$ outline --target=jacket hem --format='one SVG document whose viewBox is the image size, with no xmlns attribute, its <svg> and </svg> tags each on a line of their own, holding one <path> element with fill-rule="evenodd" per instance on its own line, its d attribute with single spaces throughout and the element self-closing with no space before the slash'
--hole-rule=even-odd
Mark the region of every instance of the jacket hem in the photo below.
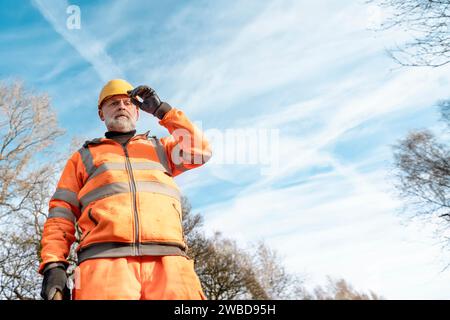
<svg viewBox="0 0 450 320">
<path fill-rule="evenodd" d="M 136 254 L 136 244 L 132 243 L 120 243 L 109 242 L 105 243 L 98 243 L 90 245 L 86 248 L 82 248 L 77 252 L 78 260 L 78 264 L 79 264 L 88 259 L 101 258 L 126 257 L 127 256 L 154 256 L 175 255 L 188 256 L 185 248 L 180 244 L 140 243 L 138 244 L 139 250 L 139 254 Z"/>
</svg>

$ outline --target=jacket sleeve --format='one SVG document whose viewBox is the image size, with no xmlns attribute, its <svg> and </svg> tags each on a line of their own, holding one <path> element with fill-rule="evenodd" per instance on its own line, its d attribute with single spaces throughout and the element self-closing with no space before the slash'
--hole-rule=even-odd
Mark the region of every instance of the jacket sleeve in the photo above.
<svg viewBox="0 0 450 320">
<path fill-rule="evenodd" d="M 176 176 L 185 171 L 201 166 L 209 160 L 212 154 L 210 146 L 200 129 L 193 124 L 182 111 L 175 108 L 173 108 L 165 114 L 162 120 L 159 121 L 159 124 L 167 128 L 170 133 L 169 136 L 161 138 L 160 141 L 164 147 L 172 172 L 172 176 Z"/>
<path fill-rule="evenodd" d="M 41 261 L 38 272 L 42 274 L 44 270 L 47 270 L 51 263 L 59 262 L 68 265 L 67 257 L 69 254 L 71 245 L 75 240 L 75 223 L 80 215 L 80 207 L 78 199 L 78 193 L 82 185 L 82 163 L 79 152 L 75 152 L 71 157 L 66 164 L 57 186 L 56 190 L 49 203 L 49 213 L 46 221 L 44 225 L 41 243 Z"/>
</svg>

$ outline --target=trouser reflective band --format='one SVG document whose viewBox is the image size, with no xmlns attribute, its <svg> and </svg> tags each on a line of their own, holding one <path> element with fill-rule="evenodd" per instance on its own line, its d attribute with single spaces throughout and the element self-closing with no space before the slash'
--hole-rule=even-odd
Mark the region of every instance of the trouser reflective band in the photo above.
<svg viewBox="0 0 450 320">
<path fill-rule="evenodd" d="M 134 256 L 134 244 L 114 243 L 97 243 L 81 249 L 77 254 L 78 256 L 78 264 L 88 259 L 99 258 L 106 258 L 117 257 Z M 140 243 L 139 246 L 140 256 L 154 256 L 173 255 L 188 256 L 183 246 L 177 243 L 170 244 L 164 243 L 165 244 L 153 243 Z"/>
</svg>

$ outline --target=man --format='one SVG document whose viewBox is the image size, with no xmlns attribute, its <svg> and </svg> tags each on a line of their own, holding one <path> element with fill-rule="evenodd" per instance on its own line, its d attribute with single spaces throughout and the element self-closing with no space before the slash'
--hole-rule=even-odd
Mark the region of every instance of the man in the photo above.
<svg viewBox="0 0 450 320">
<path fill-rule="evenodd" d="M 76 225 L 81 233 L 80 242 L 77 248 L 78 266 L 75 271 L 75 286 L 72 299 L 206 299 L 195 271 L 193 262 L 186 254 L 187 247 L 183 237 L 180 192 L 173 178 L 185 171 L 200 166 L 210 158 L 211 151 L 200 130 L 192 124 L 183 112 L 160 100 L 154 90 L 146 86 L 133 87 L 124 80 L 116 79 L 108 82 L 100 92 L 98 103 L 98 115 L 108 128 L 105 137 L 85 142 L 82 148 L 73 154 L 67 163 L 49 205 L 49 215 L 44 227 L 39 271 L 44 277 L 41 295 L 45 299 L 71 299 L 66 283 L 67 257 L 75 237 Z M 159 118 L 159 124 L 167 128 L 170 135 L 160 139 L 145 133 L 136 135 L 135 129 L 140 109 Z"/>
</svg>

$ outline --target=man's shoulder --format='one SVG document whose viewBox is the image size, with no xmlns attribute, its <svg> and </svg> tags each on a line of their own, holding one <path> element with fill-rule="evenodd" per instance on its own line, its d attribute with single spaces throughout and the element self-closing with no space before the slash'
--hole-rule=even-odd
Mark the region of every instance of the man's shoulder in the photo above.
<svg viewBox="0 0 450 320">
<path fill-rule="evenodd" d="M 102 139 L 104 138 L 93 138 L 95 139 L 87 140 L 85 141 L 80 149 L 87 148 L 91 145 L 95 145 L 100 144 L 102 143 Z"/>
</svg>

